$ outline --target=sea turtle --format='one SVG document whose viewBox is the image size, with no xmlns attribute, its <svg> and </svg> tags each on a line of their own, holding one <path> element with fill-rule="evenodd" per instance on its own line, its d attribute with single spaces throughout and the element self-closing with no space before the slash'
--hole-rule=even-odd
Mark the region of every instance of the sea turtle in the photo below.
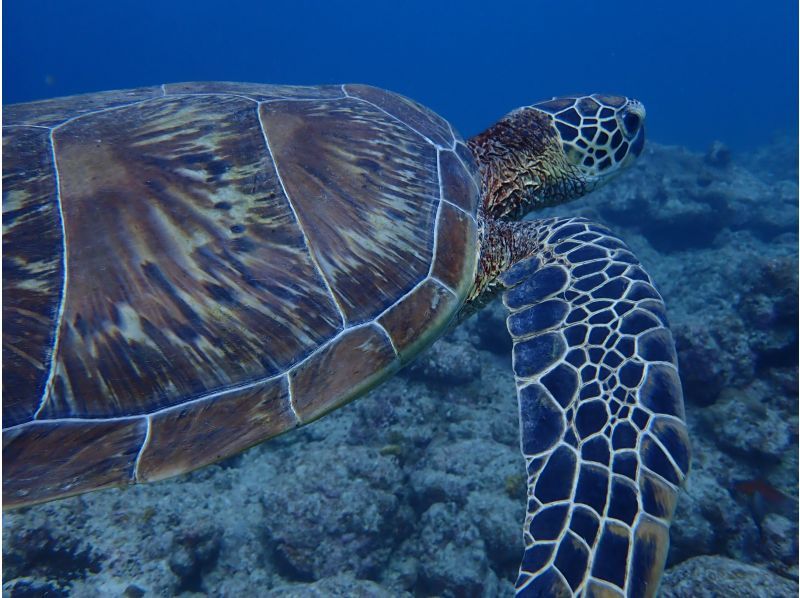
<svg viewBox="0 0 800 598">
<path fill-rule="evenodd" d="M 442 117 L 401 95 L 362 85 L 303 87 L 224 83 L 189 83 L 85 95 L 5 107 L 3 119 L 3 506 L 27 505 L 111 486 L 163 479 L 211 463 L 321 416 L 367 391 L 402 367 L 455 323 L 501 293 L 507 311 L 528 486 L 525 549 L 517 584 L 519 595 L 653 596 L 666 558 L 669 524 L 690 454 L 675 353 L 661 298 L 630 250 L 604 227 L 576 218 L 516 221 L 532 209 L 577 198 L 611 178 L 643 151 L 645 108 L 636 100 L 606 95 L 561 97 L 516 110 L 466 143 Z"/>
</svg>

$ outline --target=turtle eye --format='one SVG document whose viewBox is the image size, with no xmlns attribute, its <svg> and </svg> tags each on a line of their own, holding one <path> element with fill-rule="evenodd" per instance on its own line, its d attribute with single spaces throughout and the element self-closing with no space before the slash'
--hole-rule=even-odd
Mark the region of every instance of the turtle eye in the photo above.
<svg viewBox="0 0 800 598">
<path fill-rule="evenodd" d="M 626 134 L 630 137 L 635 135 L 641 123 L 641 119 L 639 115 L 633 112 L 629 111 L 623 116 L 623 123 L 625 130 Z"/>
</svg>

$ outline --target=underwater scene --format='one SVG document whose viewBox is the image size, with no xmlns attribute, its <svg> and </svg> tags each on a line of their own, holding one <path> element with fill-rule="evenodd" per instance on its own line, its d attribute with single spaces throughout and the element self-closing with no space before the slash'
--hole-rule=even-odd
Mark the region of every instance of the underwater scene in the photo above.
<svg viewBox="0 0 800 598">
<path fill-rule="evenodd" d="M 2 586 L 8 598 L 77 596 L 458 597 L 542 596 L 787 597 L 798 596 L 798 6 L 792 2 L 615 2 L 256 2 L 106 3 L 33 0 L 3 5 L 3 446 Z M 316 247 L 302 268 L 294 246 Z M 88 492 L 124 479 L 154 481 Z M 91 297 L 117 302 L 109 316 Z M 134 345 L 146 336 L 161 353 Z"/>
</svg>

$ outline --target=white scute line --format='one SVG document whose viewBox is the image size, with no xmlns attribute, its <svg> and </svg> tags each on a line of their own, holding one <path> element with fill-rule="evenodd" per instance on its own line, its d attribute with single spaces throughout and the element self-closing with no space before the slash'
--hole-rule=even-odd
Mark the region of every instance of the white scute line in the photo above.
<svg viewBox="0 0 800 598">
<path fill-rule="evenodd" d="M 212 97 L 233 98 L 237 98 L 258 104 L 259 100 L 248 96 L 236 93 L 214 92 L 169 92 L 166 97 L 172 98 L 189 97 L 201 97 L 205 96 Z M 165 96 L 161 96 L 153 99 L 160 99 Z"/>
<path fill-rule="evenodd" d="M 113 111 L 135 106 L 156 100 L 161 99 L 161 95 L 155 97 L 147 98 L 124 104 L 112 106 L 84 113 L 78 115 L 70 118 L 52 127 L 51 134 L 57 129 L 82 118 L 94 115 Z"/>
<path fill-rule="evenodd" d="M 415 286 L 400 299 L 375 317 L 374 321 L 345 328 L 320 346 L 302 360 L 286 370 L 271 376 L 260 378 L 246 383 L 225 388 L 173 405 L 159 409 L 148 414 L 138 414 L 115 417 L 82 418 L 78 417 L 66 417 L 43 420 L 32 420 L 4 428 L 4 433 L 34 425 L 44 424 L 71 423 L 118 422 L 139 419 L 144 416 L 153 416 L 171 411 L 180 410 L 197 403 L 214 400 L 219 397 L 239 391 L 244 391 L 291 374 L 295 370 L 302 366 L 317 354 L 326 349 L 346 333 L 371 326 L 382 328 L 377 324 L 377 320 L 423 285 L 427 278 Z M 302 420 L 298 417 L 297 421 L 302 424 Z"/>
<path fill-rule="evenodd" d="M 400 118 L 394 115 L 370 101 L 358 96 L 353 96 L 347 95 L 352 98 L 370 105 L 403 125 L 418 135 L 433 146 L 438 150 L 449 150 L 445 148 L 439 145 Z"/>
<path fill-rule="evenodd" d="M 435 264 L 436 264 L 436 256 L 438 247 L 439 223 L 442 210 L 443 197 L 441 176 L 440 157 L 440 152 L 437 148 L 437 173 L 439 181 L 439 200 L 434 221 L 433 232 L 434 237 L 431 258 L 431 262 L 428 273 L 428 277 L 432 276 Z"/>
<path fill-rule="evenodd" d="M 140 461 L 142 456 L 149 444 L 152 428 L 152 416 L 148 415 L 146 418 L 146 434 L 144 440 L 135 460 L 133 475 L 134 482 L 139 482 L 139 471 Z"/>
<path fill-rule="evenodd" d="M 473 171 L 464 162 L 458 152 L 454 151 L 455 155 L 465 172 L 469 174 L 473 185 L 477 191 L 479 205 L 482 201 L 481 188 L 481 183 L 479 179 Z M 468 146 L 465 144 L 461 144 L 468 150 L 469 150 Z"/>
<path fill-rule="evenodd" d="M 278 97 L 259 101 L 260 104 L 280 102 L 312 102 L 335 101 L 347 99 L 349 96 L 344 96 L 327 97 L 305 98 L 300 98 Z"/>
<path fill-rule="evenodd" d="M 273 163 L 278 180 L 302 235 L 310 257 L 325 285 L 332 300 L 340 313 L 341 321 L 343 327 L 347 327 L 347 320 L 344 311 L 332 289 L 331 285 L 326 276 L 314 253 L 302 223 L 285 186 L 276 160 L 273 152 L 271 148 L 265 126 L 261 117 L 260 110 L 258 110 L 258 119 L 261 130 L 268 152 Z"/>
<path fill-rule="evenodd" d="M 289 406 L 293 414 L 295 421 L 298 426 L 304 424 L 298 413 L 295 406 L 294 400 L 294 396 L 292 388 L 292 379 L 287 372 L 286 377 L 286 383 L 287 393 L 289 401 Z"/>
<path fill-rule="evenodd" d="M 50 362 L 48 374 L 38 406 L 32 418 L 37 419 L 48 401 L 55 373 L 56 361 L 60 339 L 60 332 L 66 299 L 68 277 L 66 232 L 61 197 L 60 175 L 58 169 L 55 148 L 54 135 L 55 129 L 52 129 L 49 135 L 55 180 L 56 194 L 56 203 L 58 210 L 61 228 L 62 252 L 62 285 L 59 302 L 59 306 L 55 323 L 53 342 L 49 358 Z"/>
<path fill-rule="evenodd" d="M 397 358 L 400 359 L 400 355 L 398 350 L 391 336 L 382 324 L 378 323 L 377 318 L 374 323 L 384 334 L 392 347 L 394 353 Z"/>
<path fill-rule="evenodd" d="M 432 275 L 427 278 L 438 284 L 451 294 L 458 300 L 459 298 L 457 292 L 453 289 L 447 284 L 437 277 Z"/>
<path fill-rule="evenodd" d="M 5 124 L 1 126 L 5 129 L 6 128 L 36 128 L 40 129 L 51 130 L 51 127 L 46 126 L 42 125 L 24 124 Z"/>
<path fill-rule="evenodd" d="M 456 135 L 451 123 L 448 121 L 444 121 L 447 123 L 453 143 L 450 149 L 457 155 L 456 148 L 457 150 L 457 144 L 459 139 Z M 461 158 L 457 156 L 460 159 Z"/>
<path fill-rule="evenodd" d="M 451 206 L 465 215 L 472 221 L 477 224 L 476 218 L 472 214 L 456 204 L 445 198 L 442 198 L 442 203 L 445 203 Z"/>
</svg>

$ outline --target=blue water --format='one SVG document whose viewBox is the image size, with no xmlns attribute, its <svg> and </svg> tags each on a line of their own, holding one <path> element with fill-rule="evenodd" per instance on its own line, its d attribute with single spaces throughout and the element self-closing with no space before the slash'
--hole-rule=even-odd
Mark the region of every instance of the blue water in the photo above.
<svg viewBox="0 0 800 598">
<path fill-rule="evenodd" d="M 640 97 L 648 107 L 650 139 L 702 149 L 718 138 L 739 151 L 759 146 L 779 136 L 796 137 L 798 120 L 797 1 L 773 0 L 756 3 L 743 0 L 676 0 L 658 3 L 577 1 L 488 3 L 482 0 L 455 2 L 343 2 L 299 0 L 281 3 L 235 0 L 222 3 L 204 0 L 163 2 L 18 0 L 5 3 L 3 14 L 3 103 L 11 103 L 83 92 L 191 80 L 228 80 L 307 84 L 331 82 L 365 82 L 404 93 L 444 114 L 465 136 L 473 135 L 511 109 L 549 96 L 578 92 L 604 91 Z"/>
<path fill-rule="evenodd" d="M 691 579 L 695 595 L 731 595 L 757 577 L 768 596 L 797 596 L 798 243 L 797 238 L 798 0 L 675 0 L 664 2 L 570 0 L 489 2 L 291 0 L 280 4 L 261 1 L 7 0 L 3 14 L 3 104 L 88 92 L 201 79 L 303 84 L 362 82 L 405 93 L 447 117 L 464 136 L 475 135 L 511 109 L 555 95 L 596 91 L 638 97 L 647 105 L 649 139 L 681 147 L 650 147 L 634 168 L 588 200 L 533 215 L 586 215 L 607 225 L 638 254 L 665 300 L 678 350 L 694 468 L 674 520 L 668 567 L 674 576 L 672 584 Z M 379 582 L 388 594 L 402 588 L 417 596 L 508 595 L 517 573 L 527 478 L 517 441 L 517 404 L 504 311 L 496 305 L 471 320 L 383 388 L 317 423 L 192 475 L 117 491 L 104 491 L 6 513 L 3 519 L 3 596 L 122 595 L 173 595 L 189 588 L 215 595 L 249 595 L 293 583 L 328 579 L 335 573 Z M 4 225 L 25 227 L 39 210 L 47 172 L 38 171 L 24 139 L 45 139 L 44 130 L 7 131 Z M 110 214 L 125 202 L 166 202 L 161 196 L 126 193 L 127 177 L 102 188 L 107 178 L 85 186 L 97 195 L 66 191 L 53 198 L 73 258 L 70 211 L 108 197 Z M 4 250 L 11 272 L 42 252 L 5 237 Z M 716 139 L 728 144 L 740 160 L 731 168 L 726 155 L 687 155 L 682 147 L 703 151 Z M 605 423 L 607 411 L 583 407 L 573 417 L 583 431 Z M 537 408 L 531 390 L 524 408 L 547 424 L 557 421 L 543 391 Z M 590 500 L 605 478 L 582 464 L 579 487 Z M 656 469 L 668 461 L 657 445 L 645 447 L 642 462 Z M 638 350 L 662 357 L 653 330 L 641 335 Z M 64 275 L 62 307 L 86 290 Z M 585 366 L 580 397 L 596 407 L 597 382 L 585 383 Z M 631 451 L 617 452 L 612 467 L 623 469 Z M 531 321 L 548 312 L 539 305 L 524 312 Z M 668 404 L 666 389 L 643 406 Z M 638 280 L 627 298 L 648 296 Z M 517 354 L 536 353 L 534 335 Z M 747 575 L 730 571 L 739 564 L 756 565 Z M 545 442 L 561 423 L 541 426 Z M 614 287 L 611 282 L 594 293 L 605 300 Z M 12 194 L 28 180 L 33 195 Z M 637 406 L 630 417 L 639 428 L 643 411 Z M 607 379 L 631 379 L 632 367 Z M 12 340 L 17 320 L 4 316 Z M 250 221 L 229 231 L 250 234 Z M 628 436 L 613 434 L 613 449 Z M 656 316 L 662 308 L 643 298 Z M 75 160 L 72 179 L 82 174 Z"/>
</svg>

